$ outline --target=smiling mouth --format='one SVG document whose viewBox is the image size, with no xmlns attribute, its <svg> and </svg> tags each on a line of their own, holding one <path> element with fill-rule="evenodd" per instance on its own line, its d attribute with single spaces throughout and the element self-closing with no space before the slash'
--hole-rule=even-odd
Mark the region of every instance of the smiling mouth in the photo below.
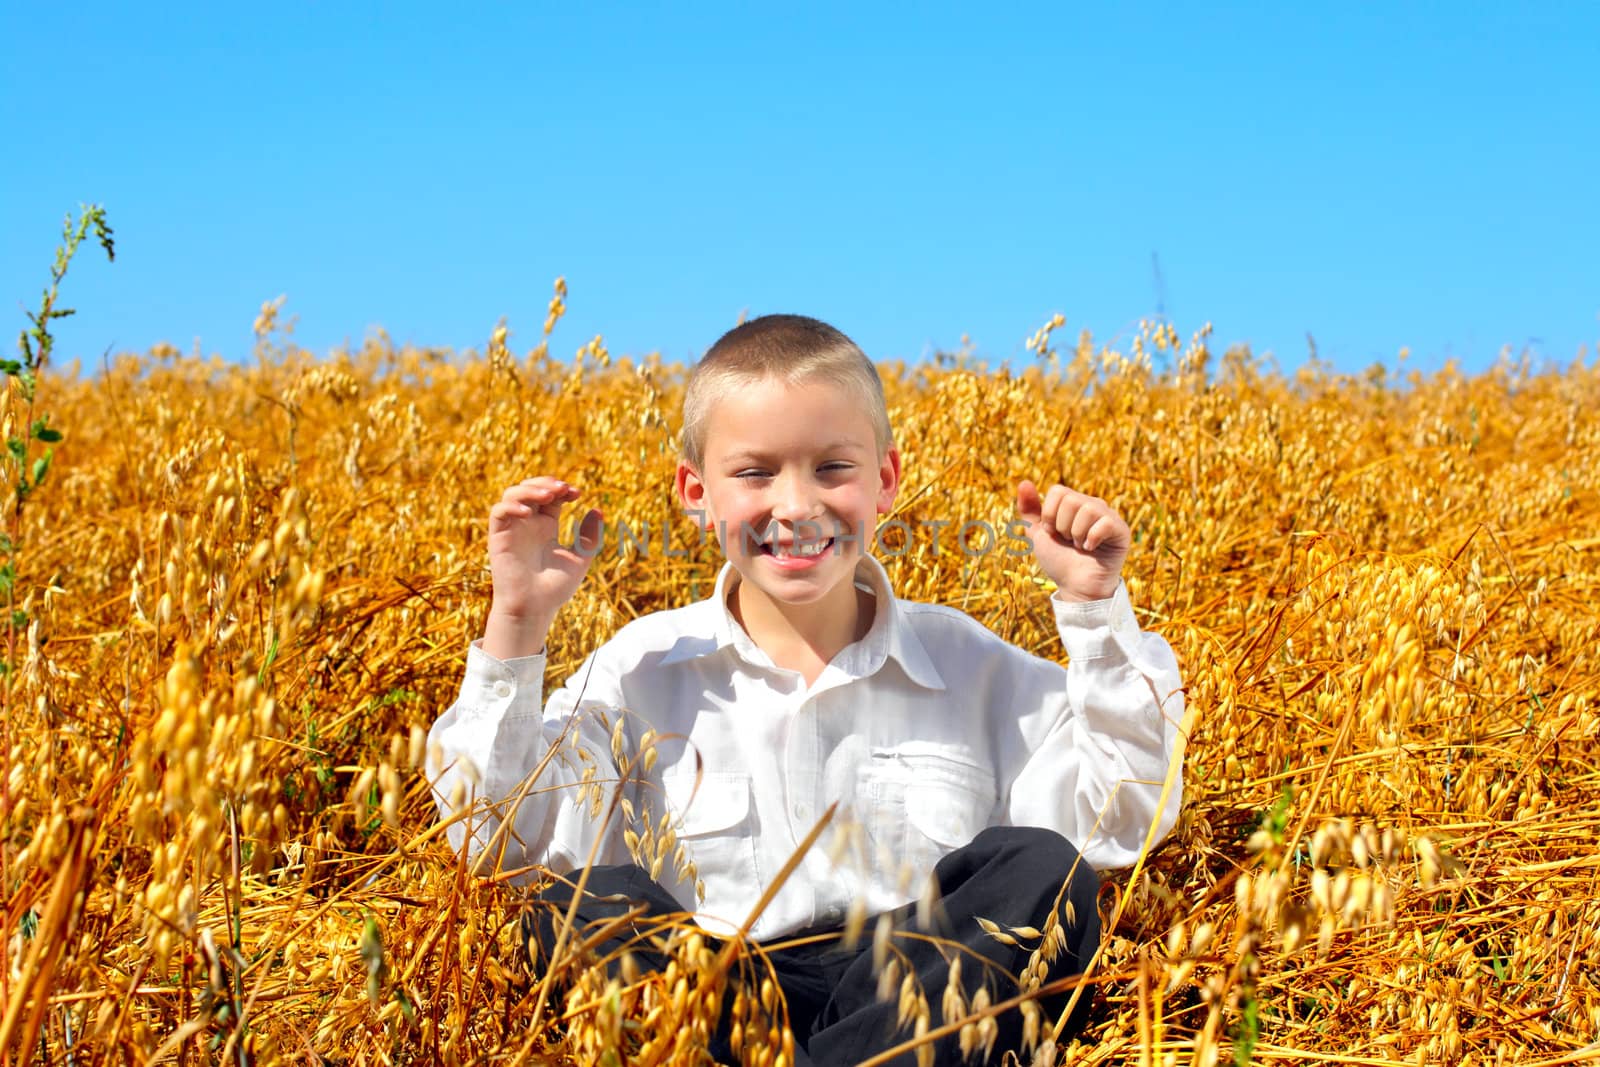
<svg viewBox="0 0 1600 1067">
<path fill-rule="evenodd" d="M 795 543 L 787 544 L 761 543 L 758 548 L 762 554 L 779 558 L 816 558 L 832 547 L 835 539 L 829 538 L 820 542 Z"/>
</svg>

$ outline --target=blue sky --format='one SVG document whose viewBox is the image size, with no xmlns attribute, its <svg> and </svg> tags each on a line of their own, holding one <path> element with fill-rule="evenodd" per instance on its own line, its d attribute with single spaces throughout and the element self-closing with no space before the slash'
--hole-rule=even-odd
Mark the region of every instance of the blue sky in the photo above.
<svg viewBox="0 0 1600 1067">
<path fill-rule="evenodd" d="M 1163 307 L 1184 334 L 1210 320 L 1218 344 L 1244 343 L 1296 365 L 1313 334 L 1323 358 L 1352 371 L 1411 347 L 1411 366 L 1486 368 L 1505 345 L 1565 364 L 1600 338 L 1600 4 L 1097 6 L 1057 5 L 477 6 L 473 5 L 7 5 L 0 76 L 0 292 L 14 332 L 43 285 L 63 212 L 86 200 L 105 204 L 117 233 L 119 260 L 77 263 L 64 296 L 81 314 L 58 328 L 60 359 L 171 342 L 243 359 L 260 302 L 285 293 L 299 343 L 321 353 L 381 326 L 399 341 L 479 348 L 503 315 L 519 352 L 535 343 L 554 277 L 567 276 L 571 308 L 552 344 L 563 355 L 602 332 L 612 351 L 692 359 L 744 312 L 799 311 L 834 321 L 877 358 L 917 358 L 969 336 L 981 357 L 1024 361 L 1023 340 L 1052 313 L 1112 340 Z"/>
</svg>

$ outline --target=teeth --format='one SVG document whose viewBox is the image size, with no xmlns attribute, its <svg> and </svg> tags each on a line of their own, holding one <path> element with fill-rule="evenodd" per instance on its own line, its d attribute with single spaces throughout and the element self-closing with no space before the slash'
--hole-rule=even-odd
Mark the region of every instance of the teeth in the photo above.
<svg viewBox="0 0 1600 1067">
<path fill-rule="evenodd" d="M 795 556 L 809 558 L 820 555 L 827 547 L 829 542 L 814 543 L 785 545 L 773 545 L 772 550 L 775 555 L 784 556 Z"/>
</svg>

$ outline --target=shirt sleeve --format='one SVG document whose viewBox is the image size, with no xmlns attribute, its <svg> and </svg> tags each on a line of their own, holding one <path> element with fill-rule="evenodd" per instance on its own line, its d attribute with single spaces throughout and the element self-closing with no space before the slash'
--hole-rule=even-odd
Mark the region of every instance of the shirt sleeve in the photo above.
<svg viewBox="0 0 1600 1067">
<path fill-rule="evenodd" d="M 1165 837 L 1175 824 L 1182 800 L 1182 774 L 1184 695 L 1176 657 L 1163 637 L 1140 630 L 1124 584 L 1112 596 L 1104 600 L 1076 603 L 1051 597 L 1058 630 L 1069 657 L 1064 691 L 1045 691 L 1038 693 L 1044 731 L 1011 785 L 1008 816 L 1012 824 L 1046 826 L 1059 830 L 1077 846 L 1084 860 L 1099 870 L 1133 865 L 1154 826 L 1152 843 Z"/>
<path fill-rule="evenodd" d="M 618 816 L 604 817 L 619 778 L 612 752 L 611 732 L 621 700 L 616 673 L 606 669 L 605 647 L 591 655 L 568 683 L 554 693 L 541 714 L 546 656 L 536 655 L 502 661 L 486 653 L 476 641 L 468 650 L 466 673 L 457 699 L 434 724 L 429 735 L 427 768 L 435 802 L 452 846 L 473 861 L 487 850 L 501 869 L 513 870 L 540 863 L 560 873 L 584 865 L 593 852 L 597 863 L 621 862 L 625 852 L 617 834 L 605 833 L 606 826 L 616 826 Z"/>
</svg>

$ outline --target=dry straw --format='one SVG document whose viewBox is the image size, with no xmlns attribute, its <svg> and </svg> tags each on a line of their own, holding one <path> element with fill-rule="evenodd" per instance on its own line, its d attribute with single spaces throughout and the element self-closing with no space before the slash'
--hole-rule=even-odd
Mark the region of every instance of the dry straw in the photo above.
<svg viewBox="0 0 1600 1067">
<path fill-rule="evenodd" d="M 286 343 L 268 306 L 254 365 L 228 366 L 163 348 L 90 377 L 47 377 L 40 386 L 68 438 L 26 515 L 28 552 L 16 585 L 32 620 L 8 693 L 3 1057 L 7 1063 L 496 1063 L 522 1052 L 571 1063 L 692 1063 L 725 1006 L 744 1063 L 793 1063 L 782 1000 L 759 951 L 719 949 L 684 920 L 639 933 L 627 950 L 599 952 L 622 927 L 569 930 L 557 984 L 530 974 L 519 945 L 525 890 L 515 876 L 466 869 L 446 847 L 422 778 L 422 730 L 449 701 L 487 606 L 484 513 L 503 485 L 538 471 L 572 480 L 614 520 L 666 521 L 680 368 L 612 357 L 597 338 L 572 363 L 513 353 L 503 327 L 478 359 L 392 346 L 385 337 L 320 363 Z M 1178 649 L 1194 714 L 1181 823 L 1135 874 L 1112 872 L 1101 899 L 1106 940 L 1080 995 L 1093 998 L 1087 1032 L 1057 1041 L 1032 997 L 1078 984 L 1052 972 L 1061 926 L 993 931 L 1033 953 L 1018 986 L 996 998 L 925 995 L 901 967 L 897 932 L 856 914 L 851 935 L 869 940 L 911 1041 L 949 1031 L 981 1058 L 1000 1012 L 1022 1012 L 1030 1041 L 1020 1063 L 1573 1063 L 1600 1058 L 1600 536 L 1600 373 L 1592 366 L 1389 379 L 1310 368 L 1290 378 L 1151 326 L 1124 352 L 1051 349 L 1054 320 L 1034 339 L 1038 362 L 1019 375 L 964 364 L 884 369 L 908 476 L 899 518 L 1008 520 L 1017 479 L 1061 479 L 1113 500 L 1137 533 L 1126 575 L 1143 620 Z M 1044 588 L 1025 560 L 914 546 L 887 564 L 903 596 L 961 606 L 1016 643 L 1058 656 Z M 603 556 L 550 638 L 553 681 L 629 618 L 706 595 L 718 562 L 706 548 L 680 556 L 633 550 Z M 672 827 L 655 812 L 612 809 L 610 782 L 594 781 L 590 796 L 652 867 L 686 862 Z M 633 955 L 650 949 L 673 961 L 651 972 Z M 565 306 L 558 286 L 545 337 Z"/>
</svg>

